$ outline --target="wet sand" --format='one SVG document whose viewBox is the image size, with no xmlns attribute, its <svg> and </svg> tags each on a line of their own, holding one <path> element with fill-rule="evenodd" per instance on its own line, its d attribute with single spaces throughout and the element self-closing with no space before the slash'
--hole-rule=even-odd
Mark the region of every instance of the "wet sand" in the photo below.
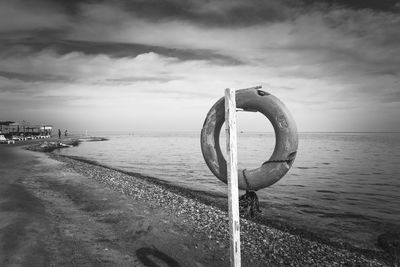
<svg viewBox="0 0 400 267">
<path fill-rule="evenodd" d="M 208 205 L 160 184 L 154 183 L 142 177 L 136 177 L 118 171 L 69 158 L 25 150 L 15 146 L 0 146 L 0 266 L 151 266 L 149 261 L 165 266 L 229 266 L 229 241 L 227 212 L 215 206 Z M 364 253 L 322 243 L 243 219 L 241 223 L 242 243 L 242 266 L 390 266 L 389 260 L 383 253 L 370 255 Z"/>
</svg>

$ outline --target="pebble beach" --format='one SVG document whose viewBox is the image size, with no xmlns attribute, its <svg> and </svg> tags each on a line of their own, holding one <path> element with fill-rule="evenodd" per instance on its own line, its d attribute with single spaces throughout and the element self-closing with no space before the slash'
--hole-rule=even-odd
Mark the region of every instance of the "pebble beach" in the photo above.
<svg viewBox="0 0 400 267">
<path fill-rule="evenodd" d="M 218 261 L 229 263 L 229 241 L 228 216 L 227 211 L 216 206 L 204 203 L 176 189 L 171 190 L 169 186 L 153 182 L 147 177 L 131 175 L 120 171 L 74 158 L 58 155 L 50 154 L 52 159 L 64 163 L 66 168 L 78 173 L 87 178 L 128 197 L 139 203 L 143 203 L 151 208 L 164 210 L 172 218 L 176 218 L 182 228 L 191 229 L 195 243 L 196 239 L 206 241 L 210 252 L 215 250 L 226 251 L 219 255 Z M 370 252 L 354 250 L 336 245 L 328 244 L 296 235 L 242 218 L 241 222 L 241 243 L 243 266 L 394 266 L 395 264 L 389 255 L 382 252 Z"/>
</svg>

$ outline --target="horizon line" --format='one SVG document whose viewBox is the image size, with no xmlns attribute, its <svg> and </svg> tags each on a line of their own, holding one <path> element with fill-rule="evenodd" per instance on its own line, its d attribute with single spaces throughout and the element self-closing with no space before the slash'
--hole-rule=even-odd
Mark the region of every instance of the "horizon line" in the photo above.
<svg viewBox="0 0 400 267">
<path fill-rule="evenodd" d="M 86 132 L 84 131 L 91 132 L 133 132 L 131 133 L 138 132 L 201 132 L 201 128 L 200 130 L 70 130 L 73 132 Z M 400 133 L 400 131 L 298 131 L 298 133 Z M 249 133 L 274 133 L 274 131 L 248 131 L 238 130 L 238 132 Z"/>
</svg>

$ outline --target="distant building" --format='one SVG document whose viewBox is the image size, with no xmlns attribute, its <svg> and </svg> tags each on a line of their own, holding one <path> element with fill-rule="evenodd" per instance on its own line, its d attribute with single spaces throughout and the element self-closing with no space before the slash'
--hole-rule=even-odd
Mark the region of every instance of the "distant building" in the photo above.
<svg viewBox="0 0 400 267">
<path fill-rule="evenodd" d="M 20 122 L 6 121 L 0 121 L 0 130 L 3 134 L 14 135 L 51 135 L 53 127 L 52 125 L 48 125 L 44 124 L 40 125 L 32 125 L 28 122 L 24 121 Z"/>
<path fill-rule="evenodd" d="M 3 133 L 8 133 L 10 124 L 12 124 L 15 122 L 11 121 L 0 121 L 0 132 Z"/>
</svg>

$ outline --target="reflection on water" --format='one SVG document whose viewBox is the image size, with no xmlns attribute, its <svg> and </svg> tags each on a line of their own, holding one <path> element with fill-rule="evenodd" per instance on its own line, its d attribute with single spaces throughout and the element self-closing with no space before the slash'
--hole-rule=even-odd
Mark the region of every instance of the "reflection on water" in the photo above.
<svg viewBox="0 0 400 267">
<path fill-rule="evenodd" d="M 373 247 L 379 234 L 388 230 L 400 228 L 400 179 L 399 163 L 400 159 L 400 133 L 306 133 L 299 136 L 299 149 L 293 167 L 285 177 L 271 187 L 258 191 L 263 211 L 263 215 L 305 229 L 321 234 L 332 239 L 338 238 L 366 247 Z M 60 151 L 59 153 L 85 157 L 116 168 L 147 174 L 180 186 L 198 190 L 202 190 L 216 194 L 226 194 L 227 187 L 210 173 L 202 157 L 199 133 L 143 133 L 132 135 L 112 135 L 110 141 L 82 143 L 80 146 Z M 239 168 L 255 168 L 270 157 L 273 150 L 275 139 L 273 133 L 239 133 L 238 140 Z"/>
</svg>

